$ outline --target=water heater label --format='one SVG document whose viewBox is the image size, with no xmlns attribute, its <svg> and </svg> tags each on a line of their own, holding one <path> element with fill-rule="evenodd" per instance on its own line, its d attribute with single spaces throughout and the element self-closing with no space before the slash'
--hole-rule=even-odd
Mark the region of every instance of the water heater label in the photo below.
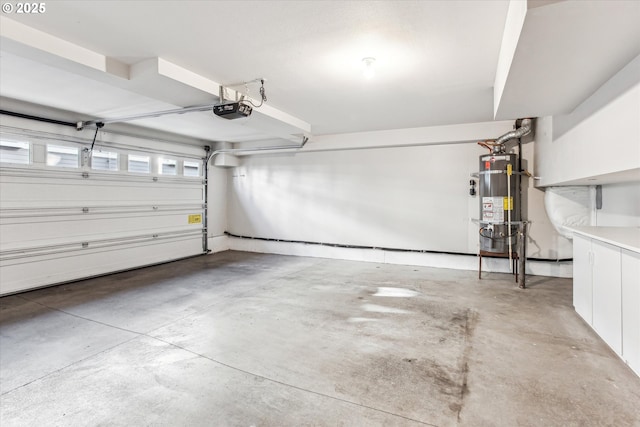
<svg viewBox="0 0 640 427">
<path fill-rule="evenodd" d="M 482 197 L 482 221 L 485 222 L 498 224 L 504 222 L 504 203 L 503 197 Z"/>
</svg>

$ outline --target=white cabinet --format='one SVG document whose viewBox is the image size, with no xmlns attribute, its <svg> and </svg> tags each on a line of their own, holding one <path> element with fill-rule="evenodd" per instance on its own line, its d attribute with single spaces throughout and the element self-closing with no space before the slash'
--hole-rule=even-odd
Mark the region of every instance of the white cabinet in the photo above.
<svg viewBox="0 0 640 427">
<path fill-rule="evenodd" d="M 592 277 L 593 289 L 593 318 L 592 325 L 595 330 L 603 339 L 618 355 L 622 355 L 622 308 L 621 285 L 621 259 L 620 248 L 592 239 Z"/>
<path fill-rule="evenodd" d="M 622 250 L 621 254 L 622 288 L 622 357 L 633 370 L 640 375 L 640 253 L 633 252 L 626 250 Z"/>
<path fill-rule="evenodd" d="M 592 280 L 591 257 L 591 239 L 578 235 L 574 235 L 573 244 L 573 304 L 576 311 L 587 323 L 591 325 L 593 317 L 592 310 Z"/>
<path fill-rule="evenodd" d="M 573 303 L 576 311 L 621 358 L 640 376 L 640 228 L 579 227 L 574 229 L 574 252 Z"/>
</svg>

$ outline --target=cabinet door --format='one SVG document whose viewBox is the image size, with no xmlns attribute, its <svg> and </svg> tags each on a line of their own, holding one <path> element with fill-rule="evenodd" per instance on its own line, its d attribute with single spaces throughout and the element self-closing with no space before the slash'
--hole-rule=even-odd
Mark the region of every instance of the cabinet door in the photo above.
<svg viewBox="0 0 640 427">
<path fill-rule="evenodd" d="M 621 290 L 621 248 L 592 239 L 593 267 L 593 328 L 617 354 L 622 355 L 622 313 Z"/>
<path fill-rule="evenodd" d="M 573 242 L 573 304 L 576 311 L 589 325 L 592 325 L 592 271 L 590 261 L 591 243 L 591 239 L 578 235 L 574 235 Z"/>
<path fill-rule="evenodd" d="M 624 250 L 621 255 L 622 273 L 622 324 L 623 330 L 622 357 L 631 368 L 640 376 L 640 254 Z"/>
</svg>

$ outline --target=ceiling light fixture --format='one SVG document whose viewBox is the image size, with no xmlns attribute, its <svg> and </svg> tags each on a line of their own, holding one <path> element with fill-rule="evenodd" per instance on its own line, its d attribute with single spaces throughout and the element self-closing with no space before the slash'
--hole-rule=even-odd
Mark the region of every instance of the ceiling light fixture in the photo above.
<svg viewBox="0 0 640 427">
<path fill-rule="evenodd" d="M 366 57 L 362 59 L 363 67 L 363 74 L 365 78 L 370 79 L 374 77 L 375 73 L 374 64 L 376 60 L 372 57 Z"/>
</svg>

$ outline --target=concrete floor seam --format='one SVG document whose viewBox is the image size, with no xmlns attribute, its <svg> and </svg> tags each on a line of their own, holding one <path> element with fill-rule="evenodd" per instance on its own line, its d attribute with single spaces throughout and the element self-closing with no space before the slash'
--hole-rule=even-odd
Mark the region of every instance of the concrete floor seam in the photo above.
<svg viewBox="0 0 640 427">
<path fill-rule="evenodd" d="M 91 322 L 123 331 L 139 335 L 144 335 L 144 333 L 139 332 L 120 327 L 103 322 L 93 319 L 92 319 L 72 313 L 55 307 L 52 307 L 34 300 L 26 299 L 28 298 L 20 297 L 25 300 L 39 305 L 48 309 L 62 313 L 73 317 Z"/>
<path fill-rule="evenodd" d="M 423 421 L 414 419 L 398 414 L 344 399 L 297 386 L 280 381 L 241 369 L 190 350 L 170 342 L 161 339 L 148 334 L 154 331 L 183 319 L 190 317 L 198 313 L 193 313 L 154 329 L 146 333 L 142 333 L 119 327 L 71 313 L 64 310 L 49 306 L 22 296 L 18 297 L 24 300 L 39 305 L 45 308 L 65 314 L 80 319 L 127 332 L 135 334 L 136 336 L 108 348 L 102 350 L 82 359 L 53 371 L 1 394 L 2 396 L 7 395 L 31 384 L 102 354 L 138 338 L 144 336 L 164 343 L 233 370 L 248 375 L 260 378 L 280 385 L 334 400 L 382 413 L 432 427 L 439 427 L 436 425 Z M 198 312 L 201 312 L 220 303 L 215 303 Z M 248 290 L 236 296 L 241 296 L 250 292 L 252 290 Z M 270 282 L 286 276 L 272 279 Z"/>
<path fill-rule="evenodd" d="M 160 325 L 157 327 L 140 334 L 148 336 L 152 333 L 156 331 L 194 316 L 196 316 L 205 312 L 212 308 L 225 303 L 225 301 L 217 301 L 213 303 L 205 306 L 200 309 L 196 310 L 192 313 L 186 315 L 172 320 Z M 274 281 L 279 280 L 287 276 L 285 275 L 269 280 L 265 284 L 256 286 L 234 295 L 233 294 L 233 298 L 243 297 L 252 294 L 255 290 L 265 286 Z"/>
<path fill-rule="evenodd" d="M 242 369 L 217 360 L 202 354 L 193 351 L 178 345 L 153 336 L 148 336 L 148 337 L 159 341 L 174 347 L 188 352 L 196 356 L 201 357 L 215 363 L 241 373 L 266 380 L 267 381 L 304 392 L 356 406 L 407 420 L 413 422 L 432 427 L 439 427 L 438 425 L 415 419 L 381 409 L 365 405 L 362 404 L 326 394 L 287 383 Z"/>
<path fill-rule="evenodd" d="M 40 380 L 74 365 L 94 357 L 128 342 L 140 336 L 147 336 L 156 339 L 155 337 L 149 336 L 152 332 L 190 317 L 206 311 L 211 308 L 223 302 L 218 302 L 211 304 L 193 313 L 171 321 L 158 327 L 145 332 L 139 332 L 117 326 L 75 314 L 31 299 L 23 295 L 16 295 L 16 297 L 28 302 L 36 304 L 47 309 L 65 314 L 76 318 L 137 335 L 130 339 L 96 353 L 44 375 L 10 390 L 0 394 L 5 395 Z M 270 280 L 263 285 L 257 286 L 235 295 L 233 297 L 241 297 L 250 293 L 261 286 L 265 286 L 272 282 L 286 277 L 289 273 L 274 278 Z M 306 267 L 296 271 L 298 273 L 312 267 Z"/>
<path fill-rule="evenodd" d="M 170 325 L 193 316 L 204 312 L 215 306 L 223 303 L 225 301 L 218 301 L 209 305 L 205 306 L 201 309 L 189 314 L 176 319 L 174 319 L 148 331 L 140 332 L 117 326 L 79 315 L 54 307 L 44 304 L 36 300 L 30 299 L 22 295 L 14 295 L 17 297 L 24 300 L 41 306 L 48 309 L 68 315 L 73 317 L 116 329 L 126 332 L 133 333 L 139 335 L 146 335 Z M 254 291 L 261 286 L 257 286 L 237 294 L 233 295 L 234 298 L 238 297 L 242 297 Z M 265 283 L 267 284 L 286 276 L 275 278 Z"/>
<path fill-rule="evenodd" d="M 140 337 L 138 335 L 112 346 L 90 355 L 84 358 L 77 360 L 72 363 L 52 371 L 38 378 L 32 380 L 26 383 L 12 389 L 8 391 L 1 393 L 0 396 L 5 396 L 29 385 L 44 379 L 50 376 L 95 357 L 112 350 L 122 345 L 126 344 Z"/>
<path fill-rule="evenodd" d="M 80 319 L 98 324 L 130 333 L 135 334 L 135 336 L 130 338 L 115 345 L 102 350 L 55 370 L 48 373 L 40 377 L 34 379 L 26 383 L 0 394 L 2 396 L 6 395 L 56 373 L 104 353 L 138 338 L 144 334 L 98 321 L 81 316 L 53 307 L 46 305 L 34 300 L 32 300 L 21 295 L 17 295 L 17 297 L 25 301 L 36 304 L 47 309 L 58 312 Z"/>
<path fill-rule="evenodd" d="M 573 312 L 570 280 L 533 278 L 528 296 L 514 290 L 511 275 L 496 275 L 494 280 L 479 282 L 476 275 L 452 270 L 413 267 L 232 252 L 217 255 L 206 262 L 201 258 L 106 279 L 95 279 L 5 299 L 0 313 L 1 413 L 2 425 L 233 425 L 374 425 L 430 426 L 601 425 L 640 426 L 640 382 L 618 358 Z M 411 290 L 411 298 L 388 294 L 389 289 Z"/>
</svg>

